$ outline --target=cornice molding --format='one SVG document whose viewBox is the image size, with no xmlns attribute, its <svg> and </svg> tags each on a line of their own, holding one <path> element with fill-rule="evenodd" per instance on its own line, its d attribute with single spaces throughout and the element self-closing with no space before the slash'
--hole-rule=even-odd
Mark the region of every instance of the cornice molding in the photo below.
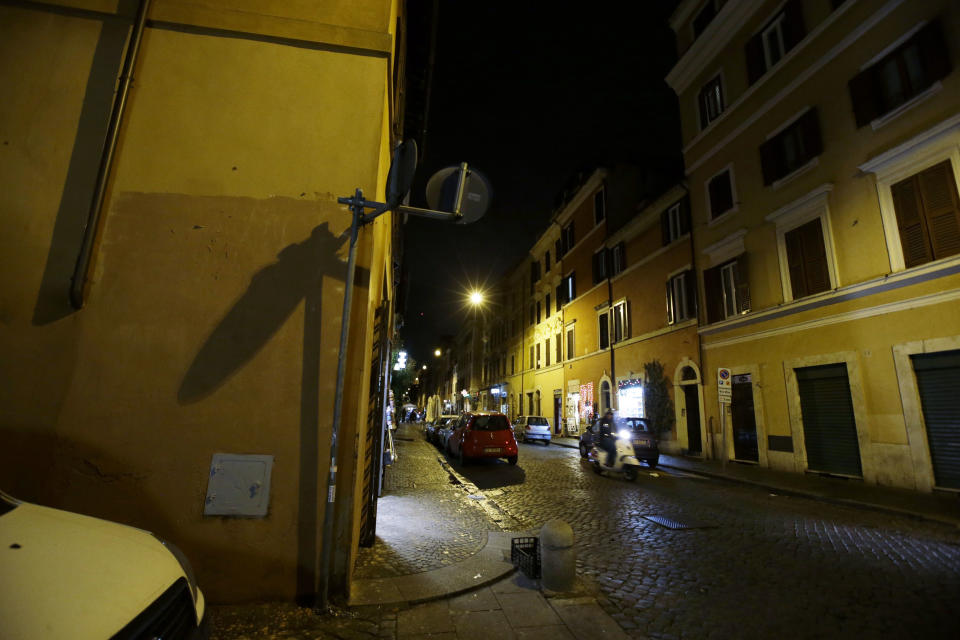
<svg viewBox="0 0 960 640">
<path fill-rule="evenodd" d="M 711 61 L 721 53 L 744 23 L 762 6 L 754 0 L 729 0 L 666 76 L 665 80 L 674 90 L 680 96 Z"/>
</svg>

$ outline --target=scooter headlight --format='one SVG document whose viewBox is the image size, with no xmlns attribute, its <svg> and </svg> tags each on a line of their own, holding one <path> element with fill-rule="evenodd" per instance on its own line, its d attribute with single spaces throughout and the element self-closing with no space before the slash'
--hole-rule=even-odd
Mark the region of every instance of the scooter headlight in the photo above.
<svg viewBox="0 0 960 640">
<path fill-rule="evenodd" d="M 621 429 L 618 433 L 618 437 L 622 439 L 630 439 L 631 437 L 631 433 L 629 430 L 625 429 Z"/>
</svg>

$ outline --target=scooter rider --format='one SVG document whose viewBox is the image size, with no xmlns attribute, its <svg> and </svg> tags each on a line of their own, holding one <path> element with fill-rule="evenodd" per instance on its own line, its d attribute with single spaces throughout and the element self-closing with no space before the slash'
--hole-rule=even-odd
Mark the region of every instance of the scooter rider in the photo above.
<svg viewBox="0 0 960 640">
<path fill-rule="evenodd" d="M 604 464 L 608 467 L 612 467 L 615 459 L 616 451 L 615 423 L 612 410 L 607 409 L 602 418 L 599 419 L 597 425 L 597 432 L 598 436 L 597 447 L 607 453 L 606 459 Z"/>
</svg>

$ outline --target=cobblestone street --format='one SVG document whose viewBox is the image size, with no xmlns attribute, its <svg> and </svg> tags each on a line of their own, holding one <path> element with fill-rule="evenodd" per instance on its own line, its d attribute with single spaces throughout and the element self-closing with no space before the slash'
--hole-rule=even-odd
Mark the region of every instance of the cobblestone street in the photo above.
<svg viewBox="0 0 960 640">
<path fill-rule="evenodd" d="M 645 470 L 634 483 L 593 474 L 573 449 L 521 444 L 519 469 L 523 472 L 523 484 L 512 483 L 515 470 L 497 462 L 482 462 L 455 469 L 487 492 L 493 502 L 525 528 L 536 527 L 552 517 L 570 522 L 577 538 L 578 570 L 598 583 L 607 601 L 600 601 L 625 630 L 638 637 L 667 638 L 958 637 L 960 626 L 955 604 L 960 601 L 960 531 L 949 526 L 801 498 L 776 495 L 750 487 L 721 483 L 673 470 Z M 669 529 L 644 517 L 661 516 L 692 528 Z"/>
</svg>

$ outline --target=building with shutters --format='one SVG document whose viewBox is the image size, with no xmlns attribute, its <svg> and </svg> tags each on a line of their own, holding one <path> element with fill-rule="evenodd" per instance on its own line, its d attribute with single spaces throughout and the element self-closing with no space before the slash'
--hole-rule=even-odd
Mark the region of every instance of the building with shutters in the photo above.
<svg viewBox="0 0 960 640">
<path fill-rule="evenodd" d="M 165 0 L 122 2 L 49 0 L 0 4 L 0 81 L 5 95 L 0 113 L 0 231 L 6 276 L 0 284 L 0 487 L 22 499 L 125 523 L 174 541 L 189 557 L 209 603 L 298 598 L 311 603 L 325 580 L 331 596 L 346 596 L 359 543 L 372 543 L 396 280 L 398 218 L 385 214 L 360 230 L 337 460 L 336 486 L 327 487 L 351 213 L 336 201 L 362 187 L 367 198 L 383 200 L 392 149 L 403 129 L 405 4 L 396 0 L 295 3 L 275 0 Z M 333 523 L 325 547 L 324 522 Z"/>
<path fill-rule="evenodd" d="M 671 19 L 680 58 L 667 77 L 680 102 L 684 158 L 692 217 L 705 399 L 705 454 L 797 472 L 817 472 L 923 491 L 960 489 L 960 395 L 952 391 L 960 381 L 960 150 L 960 5 L 951 1 L 857 0 L 682 0 Z M 732 369 L 732 401 L 721 415 L 715 380 L 719 367 Z"/>
</svg>

